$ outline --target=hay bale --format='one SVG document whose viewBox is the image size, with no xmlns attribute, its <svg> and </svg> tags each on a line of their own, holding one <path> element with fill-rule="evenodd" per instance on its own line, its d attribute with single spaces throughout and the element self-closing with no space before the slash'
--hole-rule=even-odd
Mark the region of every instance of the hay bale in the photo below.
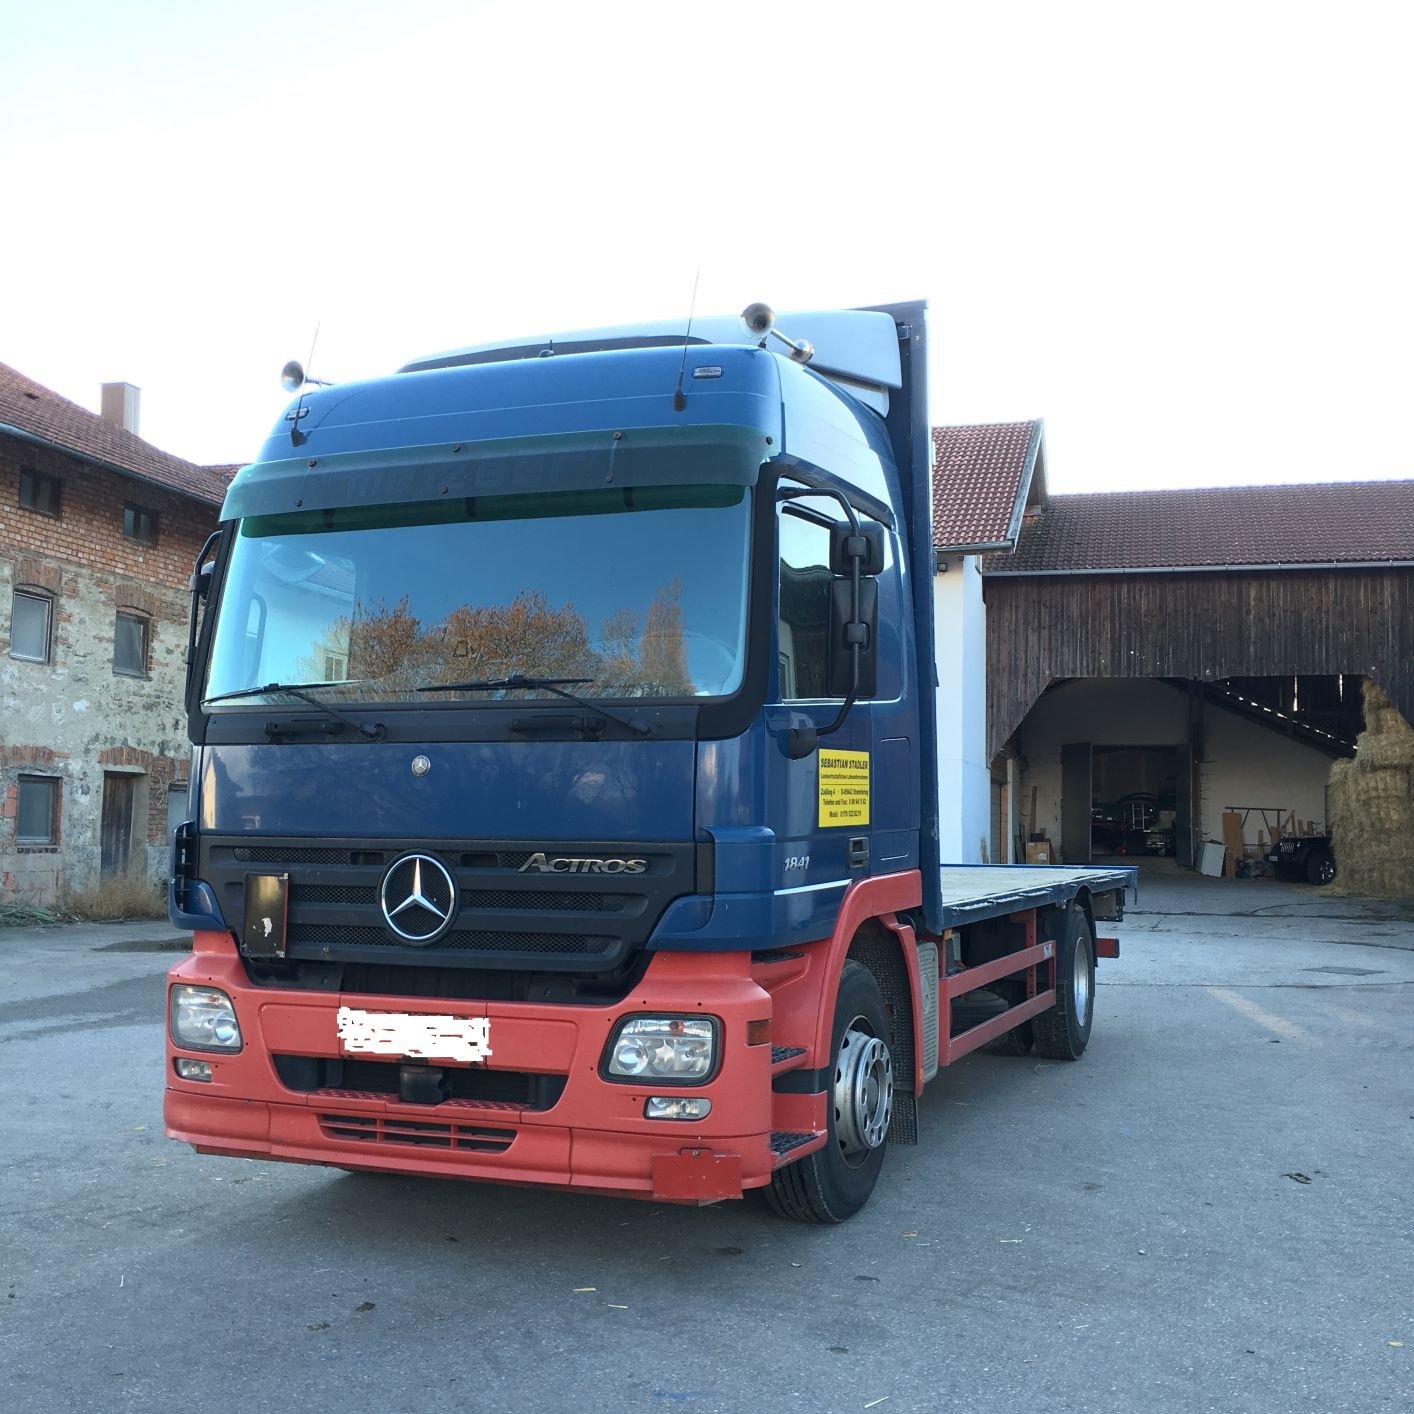
<svg viewBox="0 0 1414 1414">
<path fill-rule="evenodd" d="M 1389 733 L 1368 738 L 1361 736 L 1358 746 L 1358 759 L 1364 768 L 1411 771 L 1414 767 L 1414 730 L 1406 736 Z"/>
<path fill-rule="evenodd" d="M 1347 891 L 1390 897 L 1414 897 L 1414 731 L 1377 685 L 1367 679 L 1364 688 L 1365 728 L 1358 739 L 1355 759 L 1335 762 L 1330 773 L 1330 824 L 1341 881 Z"/>
</svg>

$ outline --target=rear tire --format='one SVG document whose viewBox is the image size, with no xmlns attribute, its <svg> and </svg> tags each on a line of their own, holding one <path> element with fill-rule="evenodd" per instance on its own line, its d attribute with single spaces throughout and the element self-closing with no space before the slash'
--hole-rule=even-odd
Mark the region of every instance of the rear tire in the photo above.
<svg viewBox="0 0 1414 1414">
<path fill-rule="evenodd" d="M 847 961 L 838 988 L 831 1042 L 834 1061 L 827 1090 L 828 1138 L 824 1147 L 773 1173 L 765 1198 L 778 1215 L 805 1222 L 833 1224 L 845 1221 L 865 1206 L 882 1169 L 892 1108 L 893 1076 L 889 1048 L 890 1026 L 877 979 L 862 963 Z"/>
<path fill-rule="evenodd" d="M 1034 1043 L 1038 1055 L 1051 1059 L 1076 1060 L 1085 1052 L 1093 1024 L 1095 959 L 1092 930 L 1083 907 L 1072 904 L 1059 942 L 1056 962 L 1057 1004 L 1034 1019 Z"/>
</svg>

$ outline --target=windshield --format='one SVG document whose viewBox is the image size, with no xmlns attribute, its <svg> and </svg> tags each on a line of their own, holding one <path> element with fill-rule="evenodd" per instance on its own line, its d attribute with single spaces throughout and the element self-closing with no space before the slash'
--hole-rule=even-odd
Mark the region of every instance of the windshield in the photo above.
<svg viewBox="0 0 1414 1414">
<path fill-rule="evenodd" d="M 750 491 L 738 486 L 632 488 L 489 497 L 407 505 L 341 508 L 248 518 L 241 522 L 231 552 L 214 633 L 205 698 L 269 684 L 329 685 L 329 701 L 447 701 L 417 688 L 511 676 L 586 680 L 573 691 L 594 698 L 729 696 L 740 686 L 743 669 L 750 519 Z M 550 695 L 542 689 L 525 688 L 516 697 Z"/>
</svg>

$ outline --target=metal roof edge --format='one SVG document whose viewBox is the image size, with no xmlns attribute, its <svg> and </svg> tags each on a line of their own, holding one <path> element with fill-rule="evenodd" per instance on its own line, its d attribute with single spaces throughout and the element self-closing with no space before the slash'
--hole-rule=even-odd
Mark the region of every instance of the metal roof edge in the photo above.
<svg viewBox="0 0 1414 1414">
<path fill-rule="evenodd" d="M 1036 467 L 1044 442 L 1044 419 L 1032 419 L 1032 429 L 1028 442 L 1022 474 L 1006 535 L 1007 549 L 1013 549 L 1017 542 Z"/>
<path fill-rule="evenodd" d="M 1014 542 L 992 542 L 984 544 L 956 545 L 934 545 L 934 574 L 938 573 L 938 561 L 942 558 L 977 556 L 988 553 L 1014 551 Z"/>
</svg>

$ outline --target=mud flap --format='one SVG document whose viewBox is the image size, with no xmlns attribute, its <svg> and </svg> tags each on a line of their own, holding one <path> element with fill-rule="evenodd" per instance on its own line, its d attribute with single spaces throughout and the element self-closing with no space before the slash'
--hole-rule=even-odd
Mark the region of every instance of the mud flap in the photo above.
<svg viewBox="0 0 1414 1414">
<path fill-rule="evenodd" d="M 918 1141 L 917 1112 L 917 1095 L 896 1089 L 893 1098 L 893 1107 L 887 1137 L 888 1144 L 903 1145 L 916 1145 Z"/>
</svg>

